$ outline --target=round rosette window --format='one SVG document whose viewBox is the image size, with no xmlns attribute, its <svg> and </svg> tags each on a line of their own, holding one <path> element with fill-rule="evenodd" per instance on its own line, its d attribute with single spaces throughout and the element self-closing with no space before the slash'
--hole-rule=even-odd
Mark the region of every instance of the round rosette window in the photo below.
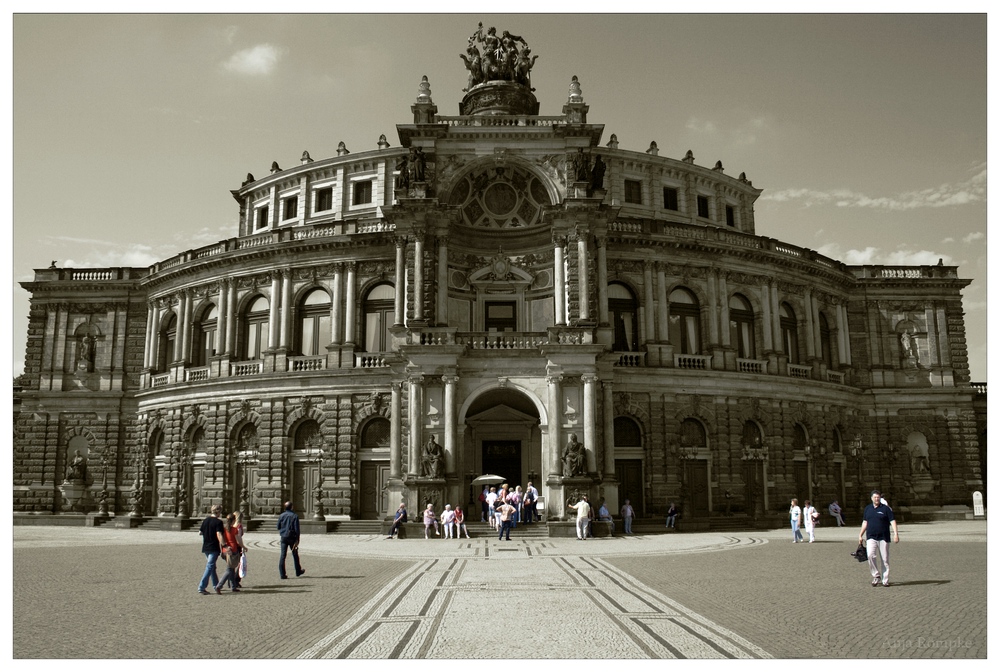
<svg viewBox="0 0 1000 672">
<path fill-rule="evenodd" d="M 450 191 L 449 204 L 459 207 L 465 224 L 469 226 L 500 229 L 529 227 L 538 224 L 542 206 L 551 204 L 545 185 L 539 178 L 518 167 L 497 168 L 492 166 L 468 173 L 458 180 Z"/>
</svg>

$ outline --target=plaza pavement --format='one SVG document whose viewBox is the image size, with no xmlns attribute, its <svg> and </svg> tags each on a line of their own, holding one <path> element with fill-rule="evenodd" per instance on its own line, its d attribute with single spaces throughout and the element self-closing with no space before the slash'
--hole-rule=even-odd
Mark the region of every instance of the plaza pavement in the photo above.
<svg viewBox="0 0 1000 672">
<path fill-rule="evenodd" d="M 13 528 L 13 658 L 414 658 L 418 659 L 899 658 L 985 658 L 987 653 L 986 522 L 967 521 L 900 525 L 901 543 L 891 546 L 891 587 L 870 588 L 867 567 L 848 556 L 857 544 L 857 528 L 818 527 L 816 544 L 791 544 L 790 530 L 729 533 L 677 533 L 587 540 L 512 537 L 509 542 L 490 537 L 456 540 L 387 540 L 381 536 L 305 535 L 300 546 L 305 576 L 278 580 L 276 534 L 247 533 L 249 570 L 242 593 L 202 596 L 195 592 L 204 564 L 198 532 L 19 526 Z"/>
</svg>

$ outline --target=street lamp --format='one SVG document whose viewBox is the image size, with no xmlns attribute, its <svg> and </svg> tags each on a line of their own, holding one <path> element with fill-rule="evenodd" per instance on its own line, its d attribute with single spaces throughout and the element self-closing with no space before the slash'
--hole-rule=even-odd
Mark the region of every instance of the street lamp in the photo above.
<svg viewBox="0 0 1000 672">
<path fill-rule="evenodd" d="M 863 511 L 865 506 L 865 498 L 863 480 L 863 473 L 862 471 L 865 451 L 865 447 L 863 443 L 861 434 L 859 432 L 851 442 L 851 455 L 855 458 L 857 467 L 857 475 L 858 481 L 857 488 L 859 495 L 861 506 L 861 511 Z"/>
<path fill-rule="evenodd" d="M 178 462 L 178 466 L 179 472 L 177 486 L 177 515 L 182 518 L 186 518 L 190 516 L 189 505 L 187 498 L 188 486 L 188 466 L 190 463 L 190 458 L 186 450 L 182 450 Z"/>
<path fill-rule="evenodd" d="M 99 495 L 98 514 L 103 517 L 109 516 L 108 503 L 109 494 L 107 487 L 107 470 L 110 463 L 109 450 L 106 446 L 102 453 L 100 461 L 102 469 L 102 488 Z"/>
<path fill-rule="evenodd" d="M 825 447 L 818 439 L 813 438 L 810 444 L 805 445 L 804 452 L 809 466 L 810 484 L 812 490 L 810 493 L 811 499 L 815 502 L 820 501 L 820 484 L 819 471 L 825 462 L 826 454 Z"/>
<path fill-rule="evenodd" d="M 747 503 L 755 524 L 763 512 L 763 466 L 768 457 L 769 450 L 767 445 L 762 443 L 759 437 L 751 444 L 744 444 L 742 458 L 745 464 L 745 469 L 747 489 Z"/>
<path fill-rule="evenodd" d="M 890 485 L 889 489 L 890 493 L 894 493 L 894 469 L 896 458 L 896 452 L 893 442 L 889 441 L 885 446 L 881 446 L 879 450 L 881 464 L 888 466 L 889 483 Z"/>
<path fill-rule="evenodd" d="M 242 468 L 244 478 L 243 479 L 241 491 L 240 508 L 246 521 L 251 520 L 251 508 L 252 487 L 250 471 L 249 467 L 258 463 L 259 453 L 251 447 L 238 452 L 237 457 L 237 462 Z"/>
<path fill-rule="evenodd" d="M 316 501 L 315 510 L 313 518 L 316 521 L 325 521 L 325 514 L 323 502 L 323 463 L 324 453 L 322 445 L 317 450 L 317 461 L 319 466 L 317 484 L 314 490 L 315 499 Z"/>
<path fill-rule="evenodd" d="M 135 478 L 133 486 L 131 510 L 129 516 L 140 518 L 144 516 L 144 510 L 143 495 L 144 483 L 143 474 L 145 462 L 144 449 L 140 446 L 136 446 L 131 453 L 131 462 L 135 469 Z"/>
</svg>

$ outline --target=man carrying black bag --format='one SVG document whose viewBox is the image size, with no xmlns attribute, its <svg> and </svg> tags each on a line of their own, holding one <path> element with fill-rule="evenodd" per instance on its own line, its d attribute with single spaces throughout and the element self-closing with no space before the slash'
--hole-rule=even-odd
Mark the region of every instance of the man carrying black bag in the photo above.
<svg viewBox="0 0 1000 672">
<path fill-rule="evenodd" d="M 859 535 L 859 543 L 863 541 L 867 531 L 867 541 L 866 552 L 872 578 L 871 585 L 876 588 L 881 580 L 883 587 L 889 587 L 889 552 L 890 528 L 894 543 L 899 543 L 897 524 L 891 508 L 881 502 L 881 494 L 879 490 L 873 490 L 871 494 L 872 503 L 865 508 L 863 521 Z M 879 555 L 882 561 L 882 570 L 880 574 L 877 562 Z"/>
</svg>

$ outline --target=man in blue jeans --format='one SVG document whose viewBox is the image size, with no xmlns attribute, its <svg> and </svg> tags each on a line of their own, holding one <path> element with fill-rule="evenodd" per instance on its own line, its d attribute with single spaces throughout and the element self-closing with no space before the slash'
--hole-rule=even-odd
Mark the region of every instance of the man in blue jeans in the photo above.
<svg viewBox="0 0 1000 672">
<path fill-rule="evenodd" d="M 216 594 L 222 594 L 216 570 L 216 563 L 221 553 L 221 549 L 224 544 L 223 538 L 224 526 L 220 518 L 222 510 L 221 505 L 212 505 L 211 510 L 211 515 L 204 520 L 200 528 L 200 533 L 203 539 L 202 551 L 207 558 L 206 567 L 198 587 L 198 593 L 204 595 L 211 594 L 206 590 L 210 579 Z"/>
<path fill-rule="evenodd" d="M 292 502 L 284 502 L 284 511 L 279 517 L 277 524 L 280 540 L 279 575 L 281 579 L 286 579 L 285 562 L 287 550 L 290 546 L 297 578 L 306 572 L 301 566 L 298 553 L 298 547 L 300 535 L 299 519 L 293 510 Z"/>
</svg>

